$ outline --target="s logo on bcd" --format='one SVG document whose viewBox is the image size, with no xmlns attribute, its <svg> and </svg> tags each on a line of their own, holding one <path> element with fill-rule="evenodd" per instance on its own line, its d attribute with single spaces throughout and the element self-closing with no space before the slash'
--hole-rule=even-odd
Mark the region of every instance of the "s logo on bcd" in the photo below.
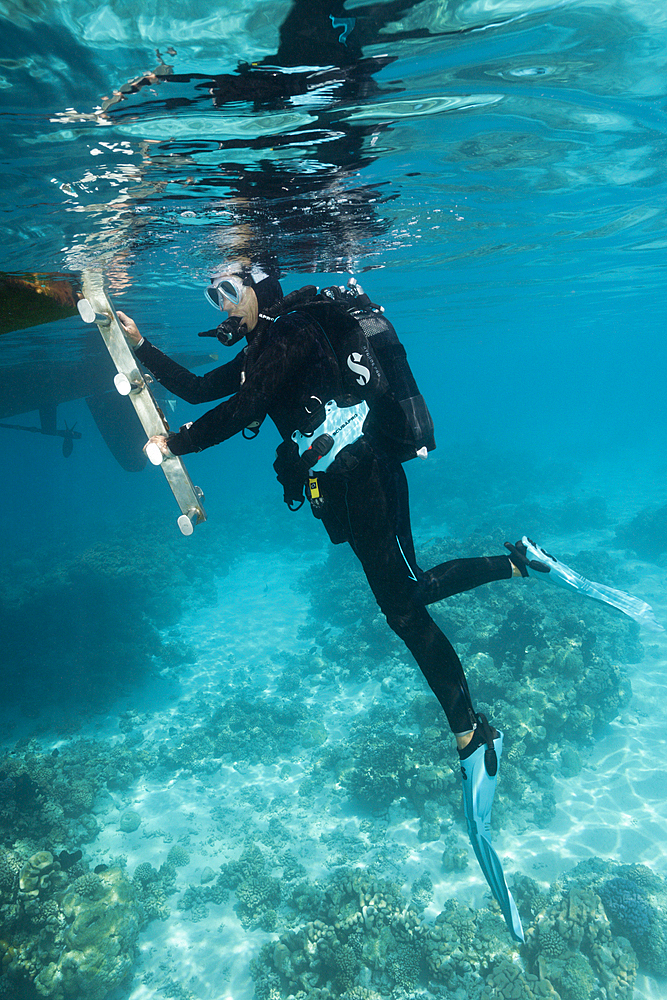
<svg viewBox="0 0 667 1000">
<path fill-rule="evenodd" d="M 362 357 L 358 352 L 353 352 L 347 359 L 347 364 L 351 371 L 355 373 L 358 376 L 356 380 L 360 386 L 366 386 L 370 382 L 371 376 L 370 370 L 366 367 L 360 364 Z"/>
</svg>

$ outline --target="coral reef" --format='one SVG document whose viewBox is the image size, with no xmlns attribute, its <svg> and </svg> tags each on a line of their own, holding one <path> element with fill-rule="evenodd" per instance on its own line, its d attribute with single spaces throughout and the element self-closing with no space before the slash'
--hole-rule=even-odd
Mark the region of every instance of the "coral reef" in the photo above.
<svg viewBox="0 0 667 1000">
<path fill-rule="evenodd" d="M 202 884 L 188 888 L 179 903 L 179 909 L 189 911 L 191 919 L 197 921 L 208 915 L 207 904 L 212 903 L 217 904 L 227 901 L 231 890 L 235 893 L 237 901 L 234 908 L 242 925 L 248 930 L 257 929 L 273 932 L 277 924 L 277 911 L 282 899 L 283 885 L 301 876 L 302 869 L 289 854 L 282 859 L 283 875 L 281 880 L 270 874 L 270 868 L 279 864 L 270 860 L 256 844 L 249 842 L 245 847 L 239 859 L 223 864 L 217 877 L 212 873 Z"/>
<path fill-rule="evenodd" d="M 608 879 L 614 863 L 597 861 L 575 867 L 546 891 L 524 875 L 516 879 L 515 894 L 523 916 L 526 939 L 524 948 L 512 943 L 497 908 L 473 910 L 457 901 L 450 899 L 432 924 L 425 921 L 396 885 L 361 869 L 339 868 L 325 883 L 301 883 L 285 902 L 289 915 L 280 910 L 281 924 L 290 919 L 294 926 L 263 946 L 252 967 L 257 999 L 342 1000 L 364 996 L 415 997 L 421 991 L 446 998 L 463 996 L 485 1000 L 590 1000 L 603 996 L 611 1000 L 632 1000 L 638 964 L 631 942 L 614 931 L 595 887 Z"/>
<path fill-rule="evenodd" d="M 0 755 L 0 777 L 5 787 L 5 796 L 0 802 L 0 845 L 10 846 L 19 841 L 67 845 L 70 849 L 93 839 L 99 831 L 99 824 L 93 810 L 95 799 L 110 788 L 122 791 L 130 787 L 138 775 L 156 764 L 156 754 L 149 746 L 138 748 L 123 744 L 112 746 L 90 740 L 82 740 L 71 744 L 64 752 L 46 753 L 34 741 L 24 748 Z"/>
<path fill-rule="evenodd" d="M 337 745 L 324 749 L 311 773 L 311 781 L 317 782 L 320 774 L 328 772 L 345 788 L 357 804 L 377 816 L 385 816 L 392 803 L 399 799 L 410 803 L 420 818 L 420 840 L 435 841 L 440 838 L 443 828 L 460 810 L 460 781 L 458 768 L 448 752 L 450 737 L 444 722 L 417 730 L 410 710 L 404 714 L 379 706 L 375 706 L 352 724 L 350 736 L 344 748 Z M 309 790 L 311 782 L 304 782 L 305 791 Z M 405 732 L 405 724 L 410 725 L 410 732 Z"/>
<path fill-rule="evenodd" d="M 198 704 L 197 709 L 197 723 L 186 726 L 170 739 L 162 742 L 159 747 L 160 763 L 169 770 L 207 768 L 211 761 L 227 757 L 252 763 L 270 763 L 280 756 L 289 756 L 295 745 L 320 746 L 328 737 L 321 724 L 322 735 L 313 740 L 313 727 L 317 726 L 317 708 L 306 706 L 294 699 L 271 698 L 238 694 L 220 704 Z"/>
<path fill-rule="evenodd" d="M 562 890 L 557 889 L 550 894 L 549 903 L 530 930 L 527 939 L 528 964 L 535 968 L 541 980 L 549 980 L 563 1000 L 589 1000 L 595 987 L 601 984 L 606 991 L 606 995 L 614 1000 L 632 1000 L 637 969 L 637 958 L 628 940 L 614 935 L 599 895 L 591 887 L 573 884 Z"/>
<path fill-rule="evenodd" d="M 545 894 L 532 879 L 521 876 L 515 880 L 514 894 L 527 928 L 527 950 L 532 966 L 549 977 L 564 1000 L 579 1000 L 579 995 L 590 996 L 584 989 L 592 974 L 579 957 L 574 961 L 575 954 L 585 958 L 596 979 L 602 983 L 609 997 L 630 998 L 637 967 L 647 975 L 667 976 L 667 942 L 664 929 L 667 924 L 667 882 L 644 865 L 625 865 L 612 861 L 595 858 L 581 863 L 567 873 Z"/>
<path fill-rule="evenodd" d="M 252 968 L 258 998 L 303 993 L 307 996 L 344 996 L 349 990 L 359 987 L 412 989 L 422 977 L 424 966 L 423 929 L 417 913 L 411 909 L 397 887 L 366 872 L 342 869 L 335 873 L 325 886 L 314 886 L 309 892 L 305 886 L 291 896 L 291 905 L 300 910 L 301 926 L 264 946 Z"/>
<path fill-rule="evenodd" d="M 659 508 L 648 508 L 641 511 L 631 520 L 625 524 L 618 526 L 616 532 L 616 541 L 619 546 L 632 550 L 639 557 L 656 563 L 667 551 L 667 505 Z"/>
<path fill-rule="evenodd" d="M 386 626 L 360 573 L 344 552 L 337 550 L 304 587 L 311 600 L 307 654 L 270 652 L 260 694 L 251 668 L 228 655 L 211 691 L 174 705 L 163 730 L 145 729 L 138 711 L 122 715 L 118 742 L 73 741 L 48 752 L 29 740 L 0 756 L 0 994 L 102 1000 L 131 973 L 139 927 L 150 919 L 168 920 L 178 878 L 184 887 L 176 904 L 181 918 L 198 922 L 226 903 L 247 933 L 258 1000 L 405 1000 L 427 995 L 443 1000 L 533 1000 L 630 1000 L 637 967 L 650 974 L 667 975 L 667 896 L 663 882 L 646 868 L 602 862 L 579 867 L 548 888 L 519 875 L 513 886 L 528 938 L 524 949 L 513 944 L 495 904 L 475 911 L 453 899 L 443 905 L 429 875 L 402 867 L 409 850 L 387 834 L 405 821 L 447 873 L 464 869 L 472 856 L 461 831 L 459 771 L 445 719 L 408 654 Z M 594 728 L 615 717 L 630 693 L 623 667 L 641 654 L 635 625 L 528 580 L 485 587 L 435 606 L 433 612 L 461 652 L 477 701 L 505 730 L 505 750 L 494 813 L 496 827 L 520 801 L 520 815 L 543 825 L 554 814 L 553 774 L 576 775 Z M 166 596 L 175 617 L 194 582 L 211 580 L 220 548 L 175 567 L 160 547 L 129 562 L 119 538 L 39 574 L 33 564 L 20 579 L 12 608 L 23 623 L 52 589 L 55 609 L 37 638 L 53 642 L 54 665 L 84 655 L 82 646 L 57 634 L 56 618 L 74 594 L 77 621 L 92 600 L 107 601 L 124 589 L 118 613 L 131 614 L 121 645 L 110 644 L 92 665 L 86 684 L 96 685 L 111 656 L 128 656 L 128 673 L 183 664 L 194 656 L 174 632 L 156 634 Z M 193 801 L 208 773 L 228 770 L 239 801 L 209 802 L 203 794 L 184 834 L 154 865 L 135 856 L 131 879 L 119 860 L 95 867 L 80 851 L 95 840 L 111 801 L 113 834 L 133 851 L 155 843 L 148 801 L 132 793 L 141 775 L 187 782 Z M 502 551 L 500 535 L 465 540 L 432 540 L 420 553 L 423 565 L 474 551 Z M 303 834 L 331 874 L 308 879 L 309 852 L 294 834 L 295 815 L 310 814 L 324 802 L 322 830 Z M 590 576 L 618 584 L 619 565 L 603 552 L 562 556 Z M 573 503 L 546 512 L 555 524 L 585 516 L 602 522 L 605 511 L 593 502 Z M 348 714 L 349 680 L 371 682 L 374 696 Z M 197 827 L 207 809 L 213 822 L 201 854 Z M 30 685 L 23 692 L 27 712 L 37 700 Z M 116 621 L 110 612 L 103 625 L 103 642 Z M 51 665 L 35 680 L 48 690 Z M 258 821 L 247 842 L 249 806 Z M 325 716 L 326 702 L 341 697 L 334 713 Z M 128 650 L 141 627 L 139 647 Z M 433 898 L 443 909 L 434 920 Z"/>
<path fill-rule="evenodd" d="M 14 990 L 34 990 L 38 995 L 56 1000 L 102 1000 L 127 979 L 134 965 L 137 937 L 146 917 L 132 886 L 119 867 L 110 867 L 100 874 L 86 871 L 72 878 L 72 871 L 64 871 L 50 851 L 42 850 L 24 858 L 17 852 L 0 851 L 0 940 L 2 944 L 2 972 L 0 991 L 4 982 Z"/>
<path fill-rule="evenodd" d="M 636 952 L 640 966 L 644 972 L 662 977 L 667 975 L 667 882 L 644 865 L 624 865 L 596 860 L 579 865 L 574 871 L 574 875 L 586 876 L 601 898 L 605 911 L 615 933 L 628 939 Z"/>
</svg>

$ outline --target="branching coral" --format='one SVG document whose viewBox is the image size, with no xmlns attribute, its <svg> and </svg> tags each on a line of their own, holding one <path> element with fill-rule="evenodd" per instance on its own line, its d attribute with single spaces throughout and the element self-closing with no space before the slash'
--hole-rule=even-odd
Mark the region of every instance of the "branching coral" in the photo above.
<svg viewBox="0 0 667 1000">
<path fill-rule="evenodd" d="M 45 752 L 34 743 L 22 754 L 8 753 L 0 757 L 0 774 L 12 783 L 11 810 L 0 810 L 0 844 L 10 845 L 20 838 L 43 842 L 67 844 L 70 849 L 93 839 L 99 831 L 99 824 L 92 810 L 96 796 L 109 788 L 126 789 L 144 769 L 154 765 L 156 758 L 154 750 L 148 746 L 140 748 L 127 747 L 123 744 L 113 746 L 90 740 L 80 740 L 55 755 Z"/>
<path fill-rule="evenodd" d="M 408 988 L 419 979 L 423 968 L 422 926 L 416 913 L 410 910 L 398 887 L 375 878 L 362 871 L 340 870 L 317 892 L 311 894 L 312 916 L 300 929 L 283 934 L 277 942 L 266 946 L 252 967 L 258 995 L 264 994 L 276 977 L 284 985 L 285 995 L 290 992 L 321 990 L 340 997 L 352 989 L 361 986 L 359 979 L 364 969 L 373 982 Z"/>
<path fill-rule="evenodd" d="M 146 920 L 158 919 L 165 920 L 170 916 L 170 909 L 167 902 L 169 896 L 175 891 L 176 873 L 176 868 L 168 863 L 162 864 L 158 872 L 148 861 L 137 865 L 132 882 Z"/>
<path fill-rule="evenodd" d="M 297 909 L 301 924 L 263 947 L 252 968 L 257 1000 L 284 1000 L 290 996 L 348 1000 L 365 990 L 394 997 L 417 996 L 427 985 L 430 995 L 475 997 L 481 1000 L 591 1000 L 604 995 L 610 1000 L 631 1000 L 638 963 L 630 942 L 614 933 L 595 887 L 609 880 L 610 871 L 624 878 L 630 868 L 601 862 L 579 866 L 546 891 L 533 880 L 520 876 L 513 889 L 522 914 L 527 941 L 524 948 L 512 942 L 497 908 L 473 910 L 456 900 L 449 900 L 433 924 L 424 921 L 408 904 L 399 886 L 376 878 L 361 869 L 339 869 L 325 883 L 302 883 L 291 891 L 289 907 Z M 636 866 L 635 875 L 656 889 L 655 875 Z"/>
</svg>

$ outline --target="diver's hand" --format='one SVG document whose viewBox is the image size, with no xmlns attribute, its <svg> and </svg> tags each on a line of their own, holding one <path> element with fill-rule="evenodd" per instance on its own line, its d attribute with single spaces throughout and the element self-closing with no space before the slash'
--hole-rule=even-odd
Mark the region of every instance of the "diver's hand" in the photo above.
<svg viewBox="0 0 667 1000">
<path fill-rule="evenodd" d="M 143 450 L 153 465 L 160 465 L 163 459 L 174 457 L 168 446 L 168 441 L 165 435 L 158 434 L 150 437 Z"/>
<path fill-rule="evenodd" d="M 143 338 L 138 329 L 135 322 L 125 314 L 119 310 L 117 310 L 117 315 L 120 321 L 122 330 L 131 345 L 136 346 L 140 343 Z"/>
</svg>

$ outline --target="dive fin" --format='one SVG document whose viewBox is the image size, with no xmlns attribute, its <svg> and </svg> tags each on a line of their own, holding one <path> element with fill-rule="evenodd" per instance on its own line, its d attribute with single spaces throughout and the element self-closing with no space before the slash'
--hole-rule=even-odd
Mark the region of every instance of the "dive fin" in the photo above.
<svg viewBox="0 0 667 1000">
<path fill-rule="evenodd" d="M 467 758 L 461 761 L 464 813 L 470 840 L 481 869 L 494 897 L 499 905 L 508 928 L 513 938 L 520 943 L 526 942 L 518 910 L 506 882 L 500 860 L 490 842 L 490 815 L 497 782 L 497 772 L 502 750 L 503 736 L 500 732 L 491 744 L 482 744 Z"/>
<path fill-rule="evenodd" d="M 656 620 L 653 610 L 649 604 L 624 592 L 587 579 L 552 556 L 525 536 L 521 539 L 526 548 L 526 559 L 538 561 L 549 568 L 549 572 L 532 572 L 528 562 L 528 575 L 550 582 L 563 588 L 576 591 L 586 596 L 616 608 L 639 623 L 654 631 L 661 631 L 665 628 Z"/>
</svg>

